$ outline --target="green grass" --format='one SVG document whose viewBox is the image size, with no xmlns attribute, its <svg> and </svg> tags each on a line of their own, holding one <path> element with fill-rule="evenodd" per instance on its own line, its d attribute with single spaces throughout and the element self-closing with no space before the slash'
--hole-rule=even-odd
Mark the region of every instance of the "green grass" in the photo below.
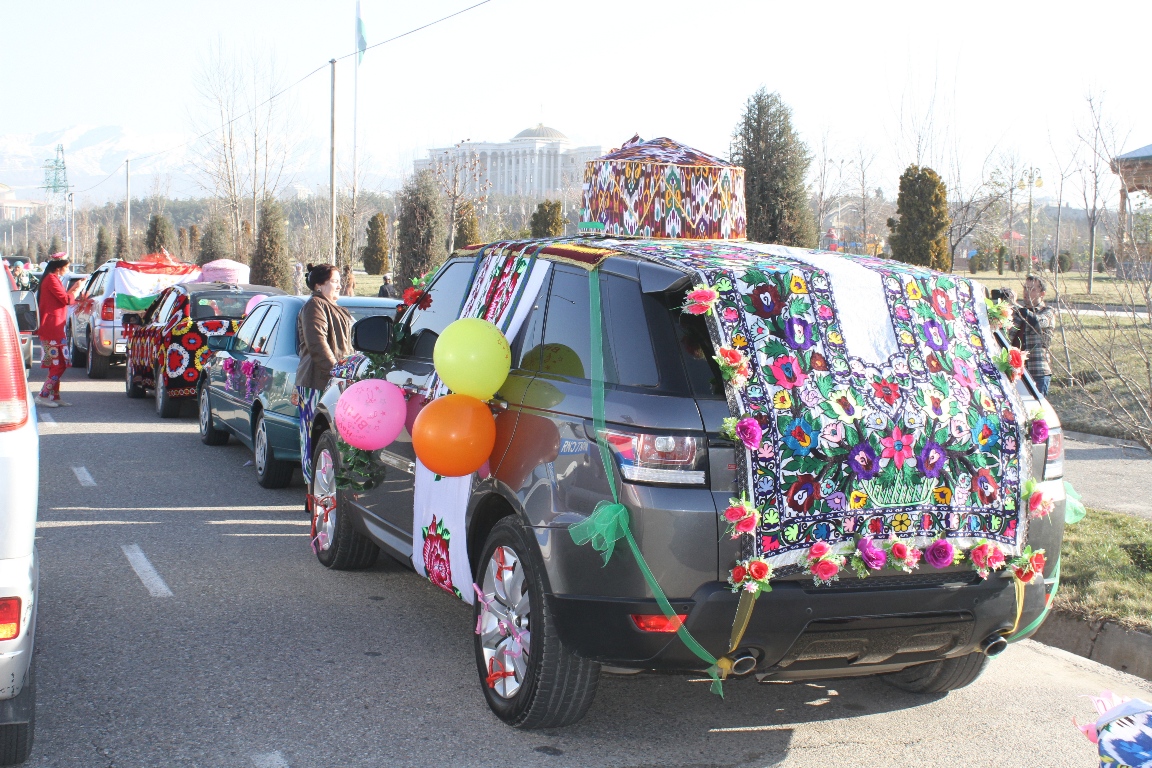
<svg viewBox="0 0 1152 768">
<path fill-rule="evenodd" d="M 382 276 L 356 273 L 355 276 L 356 283 L 355 288 L 355 295 L 373 297 L 377 296 L 378 291 L 383 279 Z"/>
<path fill-rule="evenodd" d="M 1108 619 L 1134 629 L 1152 630 L 1152 522 L 1130 515 L 1091 509 L 1082 521 L 1065 529 L 1061 565 L 1061 583 L 1053 608 L 1095 620 Z"/>
<path fill-rule="evenodd" d="M 1140 282 L 1119 279 L 1107 274 L 1096 274 L 1094 278 L 1093 293 L 1089 294 L 1087 290 L 1087 274 L 1077 272 L 1061 273 L 1058 284 L 1061 301 L 1067 303 L 1086 303 L 1093 304 L 1126 305 L 1135 301 L 1143 305 L 1143 299 L 1139 294 Z M 995 271 L 982 271 L 975 274 L 964 272 L 958 274 L 975 279 L 990 289 L 1009 288 L 1014 289 L 1019 297 L 1022 293 L 1022 285 L 1026 272 L 1014 273 L 1006 269 L 1004 275 L 1000 275 Z M 1055 301 L 1055 288 L 1051 273 L 1044 273 L 1043 277 L 1048 284 L 1046 298 L 1050 303 Z"/>
</svg>

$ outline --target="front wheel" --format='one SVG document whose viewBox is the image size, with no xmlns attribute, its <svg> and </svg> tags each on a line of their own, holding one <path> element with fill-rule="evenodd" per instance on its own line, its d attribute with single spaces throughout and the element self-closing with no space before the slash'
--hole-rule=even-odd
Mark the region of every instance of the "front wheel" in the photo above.
<svg viewBox="0 0 1152 768">
<path fill-rule="evenodd" d="M 493 528 L 482 551 L 480 579 L 483 595 L 475 604 L 479 633 L 474 637 L 475 654 L 482 690 L 490 708 L 506 725 L 528 729 L 568 726 L 582 719 L 594 700 L 601 665 L 572 654 L 559 638 L 547 599 L 543 562 L 528 531 L 514 515 L 501 519 Z"/>
<path fill-rule="evenodd" d="M 376 561 L 380 550 L 375 543 L 356 530 L 346 513 L 339 505 L 340 497 L 336 479 L 341 461 L 335 433 L 327 429 L 316 443 L 313 464 L 313 477 L 308 489 L 312 500 L 312 546 L 321 564 L 333 570 L 353 570 L 368 567 Z"/>
<path fill-rule="evenodd" d="M 111 357 L 102 355 L 95 350 L 93 346 L 91 335 L 87 336 L 88 344 L 88 349 L 85 355 L 87 376 L 92 379 L 106 379 L 111 362 Z"/>
<path fill-rule="evenodd" d="M 143 398 L 146 394 L 144 387 L 133 381 L 133 374 L 134 368 L 130 357 L 125 360 L 125 367 L 126 371 L 125 378 L 125 392 L 127 397 L 131 399 L 138 399 Z"/>
<path fill-rule="evenodd" d="M 965 687 L 973 682 L 982 674 L 987 662 L 987 657 L 982 653 L 974 653 L 966 656 L 941 660 L 913 666 L 892 674 L 884 675 L 883 679 L 891 685 L 901 690 L 914 693 L 933 694 L 944 693 Z"/>
</svg>

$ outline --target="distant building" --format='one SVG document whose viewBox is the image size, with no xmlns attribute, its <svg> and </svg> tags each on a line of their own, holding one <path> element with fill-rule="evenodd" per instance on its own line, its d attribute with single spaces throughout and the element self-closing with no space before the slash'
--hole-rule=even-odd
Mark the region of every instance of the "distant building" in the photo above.
<svg viewBox="0 0 1152 768">
<path fill-rule="evenodd" d="M 537 197 L 558 193 L 565 188 L 581 188 L 585 163 L 604 154 L 604 148 L 597 146 L 572 147 L 568 138 L 560 131 L 540 125 L 522 131 L 506 143 L 468 142 L 458 146 L 430 149 L 428 159 L 414 161 L 414 171 L 434 168 L 437 163 L 457 156 L 464 158 L 475 156 L 479 161 L 481 182 L 491 182 L 490 194 L 521 195 Z"/>
<path fill-rule="evenodd" d="M 8 186 L 0 183 L 0 220 L 7 221 L 13 221 L 35 214 L 45 203 L 29 200 L 22 200 L 16 199 L 16 193 Z"/>
</svg>

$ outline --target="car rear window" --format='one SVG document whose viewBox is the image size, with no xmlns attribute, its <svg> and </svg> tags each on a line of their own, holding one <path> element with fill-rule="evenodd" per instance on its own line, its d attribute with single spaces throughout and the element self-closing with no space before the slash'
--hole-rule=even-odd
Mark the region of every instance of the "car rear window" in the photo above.
<svg viewBox="0 0 1152 768">
<path fill-rule="evenodd" d="M 700 399 L 724 400 L 725 396 L 722 377 L 719 368 L 714 359 L 714 348 L 703 317 L 689 314 L 682 311 L 687 293 L 682 291 L 677 293 L 645 295 L 654 305 L 649 313 L 649 322 L 654 332 L 668 333 L 668 343 L 657 343 L 654 348 L 661 357 L 662 367 L 671 367 L 679 363 L 688 382 L 692 395 Z"/>
<path fill-rule="evenodd" d="M 191 298 L 192 314 L 192 320 L 202 320 L 216 317 L 237 318 L 243 317 L 249 301 L 256 294 L 251 292 L 238 293 L 234 292 L 212 292 L 208 293 L 197 293 Z"/>
</svg>

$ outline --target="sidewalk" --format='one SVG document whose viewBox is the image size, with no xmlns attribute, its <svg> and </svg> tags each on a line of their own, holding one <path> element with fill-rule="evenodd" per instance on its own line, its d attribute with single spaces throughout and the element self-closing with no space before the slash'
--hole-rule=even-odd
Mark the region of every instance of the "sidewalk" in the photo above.
<svg viewBox="0 0 1152 768">
<path fill-rule="evenodd" d="M 1073 438 L 1065 434 L 1065 479 L 1072 484 L 1081 495 L 1086 506 L 1131 514 L 1152 520 L 1152 486 L 1148 483 L 1152 475 L 1152 455 L 1141 448 L 1127 448 L 1107 439 L 1078 434 Z"/>
</svg>

